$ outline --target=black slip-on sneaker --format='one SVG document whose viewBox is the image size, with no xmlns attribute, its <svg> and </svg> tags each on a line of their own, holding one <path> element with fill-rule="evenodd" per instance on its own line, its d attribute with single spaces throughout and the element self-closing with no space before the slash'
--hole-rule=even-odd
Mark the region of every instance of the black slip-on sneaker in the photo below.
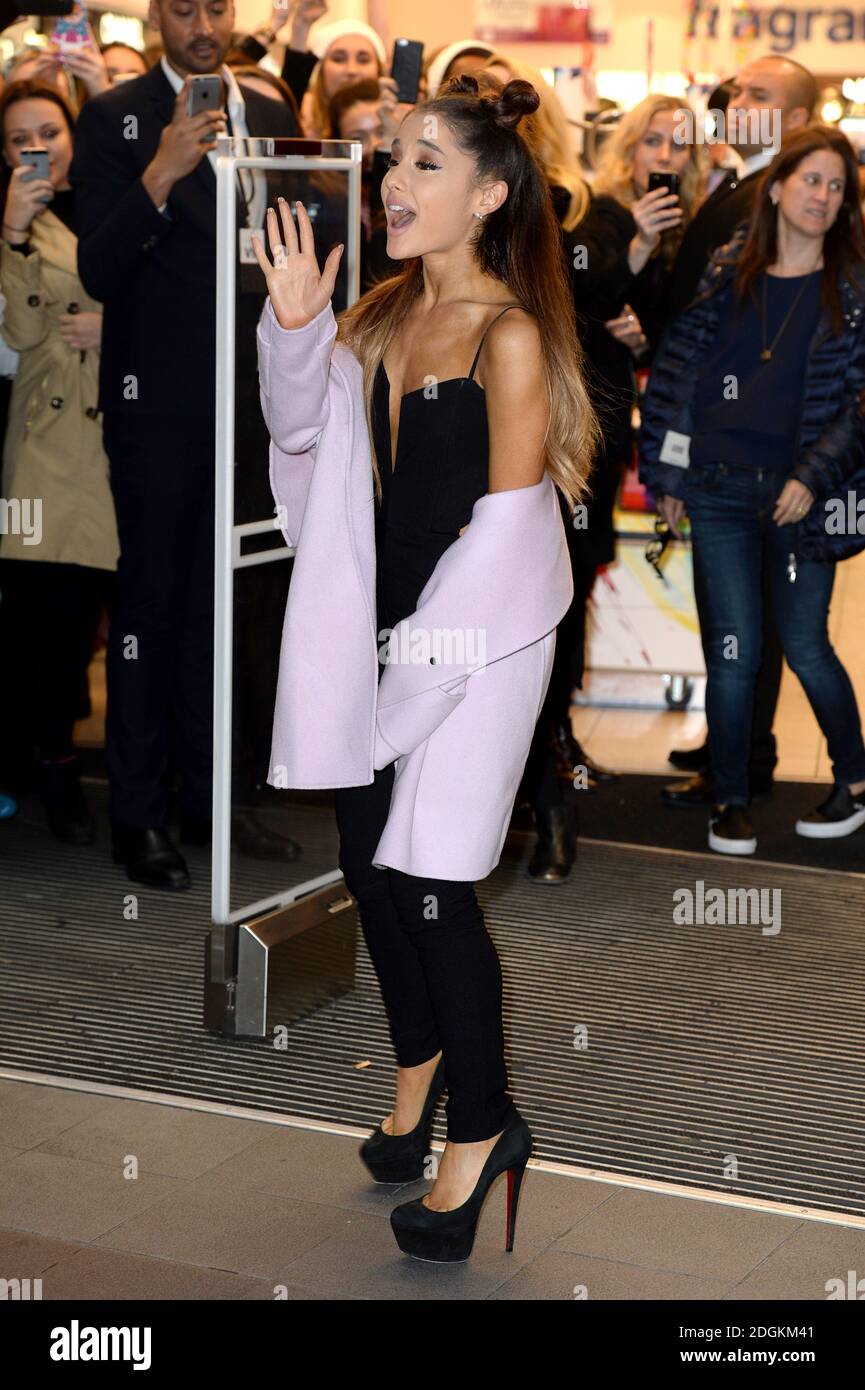
<svg viewBox="0 0 865 1390">
<path fill-rule="evenodd" d="M 846 785 L 836 783 L 829 797 L 809 815 L 797 821 L 795 828 L 797 834 L 810 838 L 827 839 L 844 837 L 852 833 L 865 823 L 865 792 L 854 796 Z"/>
<path fill-rule="evenodd" d="M 757 846 L 752 824 L 746 808 L 738 805 L 729 805 L 724 808 L 715 807 L 709 823 L 708 843 L 709 848 L 717 852 L 732 855 L 749 855 L 755 853 Z"/>
</svg>

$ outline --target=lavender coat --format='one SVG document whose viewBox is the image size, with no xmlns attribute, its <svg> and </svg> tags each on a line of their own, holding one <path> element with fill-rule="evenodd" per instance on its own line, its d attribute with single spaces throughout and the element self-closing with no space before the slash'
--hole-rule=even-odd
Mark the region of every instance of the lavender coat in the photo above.
<svg viewBox="0 0 865 1390">
<path fill-rule="evenodd" d="M 500 859 L 514 800 L 551 673 L 556 627 L 572 602 L 573 582 L 561 512 L 553 481 L 546 475 L 536 486 L 485 494 L 475 503 L 469 526 L 440 558 L 412 614 L 393 630 L 398 659 L 388 661 L 380 682 L 375 600 L 376 566 L 371 452 L 363 405 L 361 364 L 346 344 L 335 342 L 337 326 L 330 304 L 302 329 L 281 329 L 268 298 L 257 329 L 261 404 L 271 438 L 269 464 L 278 525 L 296 552 L 284 623 L 268 782 L 273 786 L 312 789 L 368 785 L 375 771 L 396 762 L 389 814 L 372 862 L 418 876 L 474 882 L 490 873 Z"/>
</svg>

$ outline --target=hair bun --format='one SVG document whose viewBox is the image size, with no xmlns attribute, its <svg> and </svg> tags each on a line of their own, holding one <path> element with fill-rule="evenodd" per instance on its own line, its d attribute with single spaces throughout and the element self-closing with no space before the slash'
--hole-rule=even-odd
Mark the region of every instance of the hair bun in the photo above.
<svg viewBox="0 0 865 1390">
<path fill-rule="evenodd" d="M 498 123 L 507 129 L 515 130 L 523 117 L 532 114 L 540 106 L 540 98 L 536 90 L 528 81 L 521 79 L 511 79 L 506 85 L 497 101 L 491 101 Z"/>
<path fill-rule="evenodd" d="M 482 69 L 474 72 L 462 74 L 447 81 L 441 95 L 470 95 L 478 98 L 479 104 L 500 128 L 515 132 L 523 116 L 532 114 L 540 106 L 540 98 L 536 90 L 527 80 L 511 78 L 503 88 L 495 76 Z"/>
</svg>

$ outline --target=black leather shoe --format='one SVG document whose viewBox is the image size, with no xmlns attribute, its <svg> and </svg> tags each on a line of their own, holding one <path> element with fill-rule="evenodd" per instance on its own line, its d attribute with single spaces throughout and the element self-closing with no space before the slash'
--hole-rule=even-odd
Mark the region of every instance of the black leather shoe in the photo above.
<svg viewBox="0 0 865 1390">
<path fill-rule="evenodd" d="M 568 782 L 578 790 L 596 792 L 600 787 L 618 781 L 618 775 L 596 764 L 574 736 L 569 724 L 555 723 L 550 745 L 554 754 L 556 775 L 561 779 Z"/>
<path fill-rule="evenodd" d="M 52 835 L 65 843 L 82 845 L 92 843 L 95 837 L 95 823 L 84 795 L 79 778 L 79 766 L 77 758 L 59 763 L 41 763 L 39 770 L 39 791 L 47 816 Z"/>
<path fill-rule="evenodd" d="M 164 829 L 157 827 L 144 828 L 130 827 L 114 822 L 112 826 L 112 855 L 115 863 L 124 863 L 129 879 L 151 886 L 176 891 L 187 890 L 191 884 L 186 863 Z"/>
<path fill-rule="evenodd" d="M 505 1251 L 512 1252 L 519 1195 L 525 1169 L 532 1151 L 533 1136 L 516 1108 L 487 1159 L 474 1189 L 466 1201 L 453 1210 L 438 1211 L 427 1206 L 421 1198 L 397 1206 L 391 1214 L 391 1225 L 400 1249 L 414 1258 L 432 1262 L 462 1262 L 470 1257 L 483 1204 L 492 1183 L 505 1171 L 508 1175 Z"/>
<path fill-rule="evenodd" d="M 661 790 L 660 797 L 665 804 L 675 806 L 692 806 L 710 804 L 714 797 L 714 790 L 710 775 L 702 773 L 698 773 L 686 779 L 665 785 Z"/>
<path fill-rule="evenodd" d="M 232 845 L 242 853 L 256 859 L 275 862 L 290 863 L 302 856 L 303 846 L 292 838 L 269 827 L 259 819 L 254 811 L 248 810 L 236 813 L 232 819 Z"/>
<path fill-rule="evenodd" d="M 692 749 L 672 750 L 667 757 L 672 766 L 682 771 L 691 772 L 707 772 L 709 767 L 709 756 L 708 743 Z"/>
<path fill-rule="evenodd" d="M 430 1133 L 434 1109 L 445 1088 L 445 1068 L 442 1056 L 431 1079 L 420 1118 L 416 1127 L 406 1134 L 395 1135 L 386 1133 L 380 1125 L 359 1147 L 360 1157 L 376 1182 L 389 1184 L 408 1183 L 423 1177 L 426 1159 L 430 1151 Z"/>
<path fill-rule="evenodd" d="M 715 794 L 710 772 L 696 774 L 688 779 L 668 784 L 662 788 L 660 795 L 663 802 L 668 805 L 684 807 L 709 804 L 713 801 Z M 773 778 L 755 780 L 750 783 L 749 798 L 751 804 L 760 805 L 773 795 Z"/>
<path fill-rule="evenodd" d="M 526 870 L 527 875 L 536 882 L 555 884 L 568 880 L 576 855 L 577 828 L 575 811 L 571 805 L 564 805 L 547 809 L 535 808 L 534 817 L 538 838 Z"/>
</svg>

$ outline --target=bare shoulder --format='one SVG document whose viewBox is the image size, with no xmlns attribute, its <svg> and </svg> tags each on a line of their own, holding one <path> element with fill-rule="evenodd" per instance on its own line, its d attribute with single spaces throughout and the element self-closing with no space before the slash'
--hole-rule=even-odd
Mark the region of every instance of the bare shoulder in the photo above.
<svg viewBox="0 0 865 1390">
<path fill-rule="evenodd" d="M 543 359 L 541 338 L 537 318 L 526 310 L 516 307 L 510 309 L 493 322 L 487 332 L 479 360 L 477 376 L 480 384 L 487 389 L 535 381 L 543 377 Z"/>
<path fill-rule="evenodd" d="M 550 417 L 541 337 L 536 317 L 521 308 L 514 308 L 499 318 L 488 331 L 479 363 L 483 375 L 480 383 L 485 391 L 489 434 L 489 492 L 533 486 L 543 478 L 545 463 L 545 441 Z"/>
</svg>

